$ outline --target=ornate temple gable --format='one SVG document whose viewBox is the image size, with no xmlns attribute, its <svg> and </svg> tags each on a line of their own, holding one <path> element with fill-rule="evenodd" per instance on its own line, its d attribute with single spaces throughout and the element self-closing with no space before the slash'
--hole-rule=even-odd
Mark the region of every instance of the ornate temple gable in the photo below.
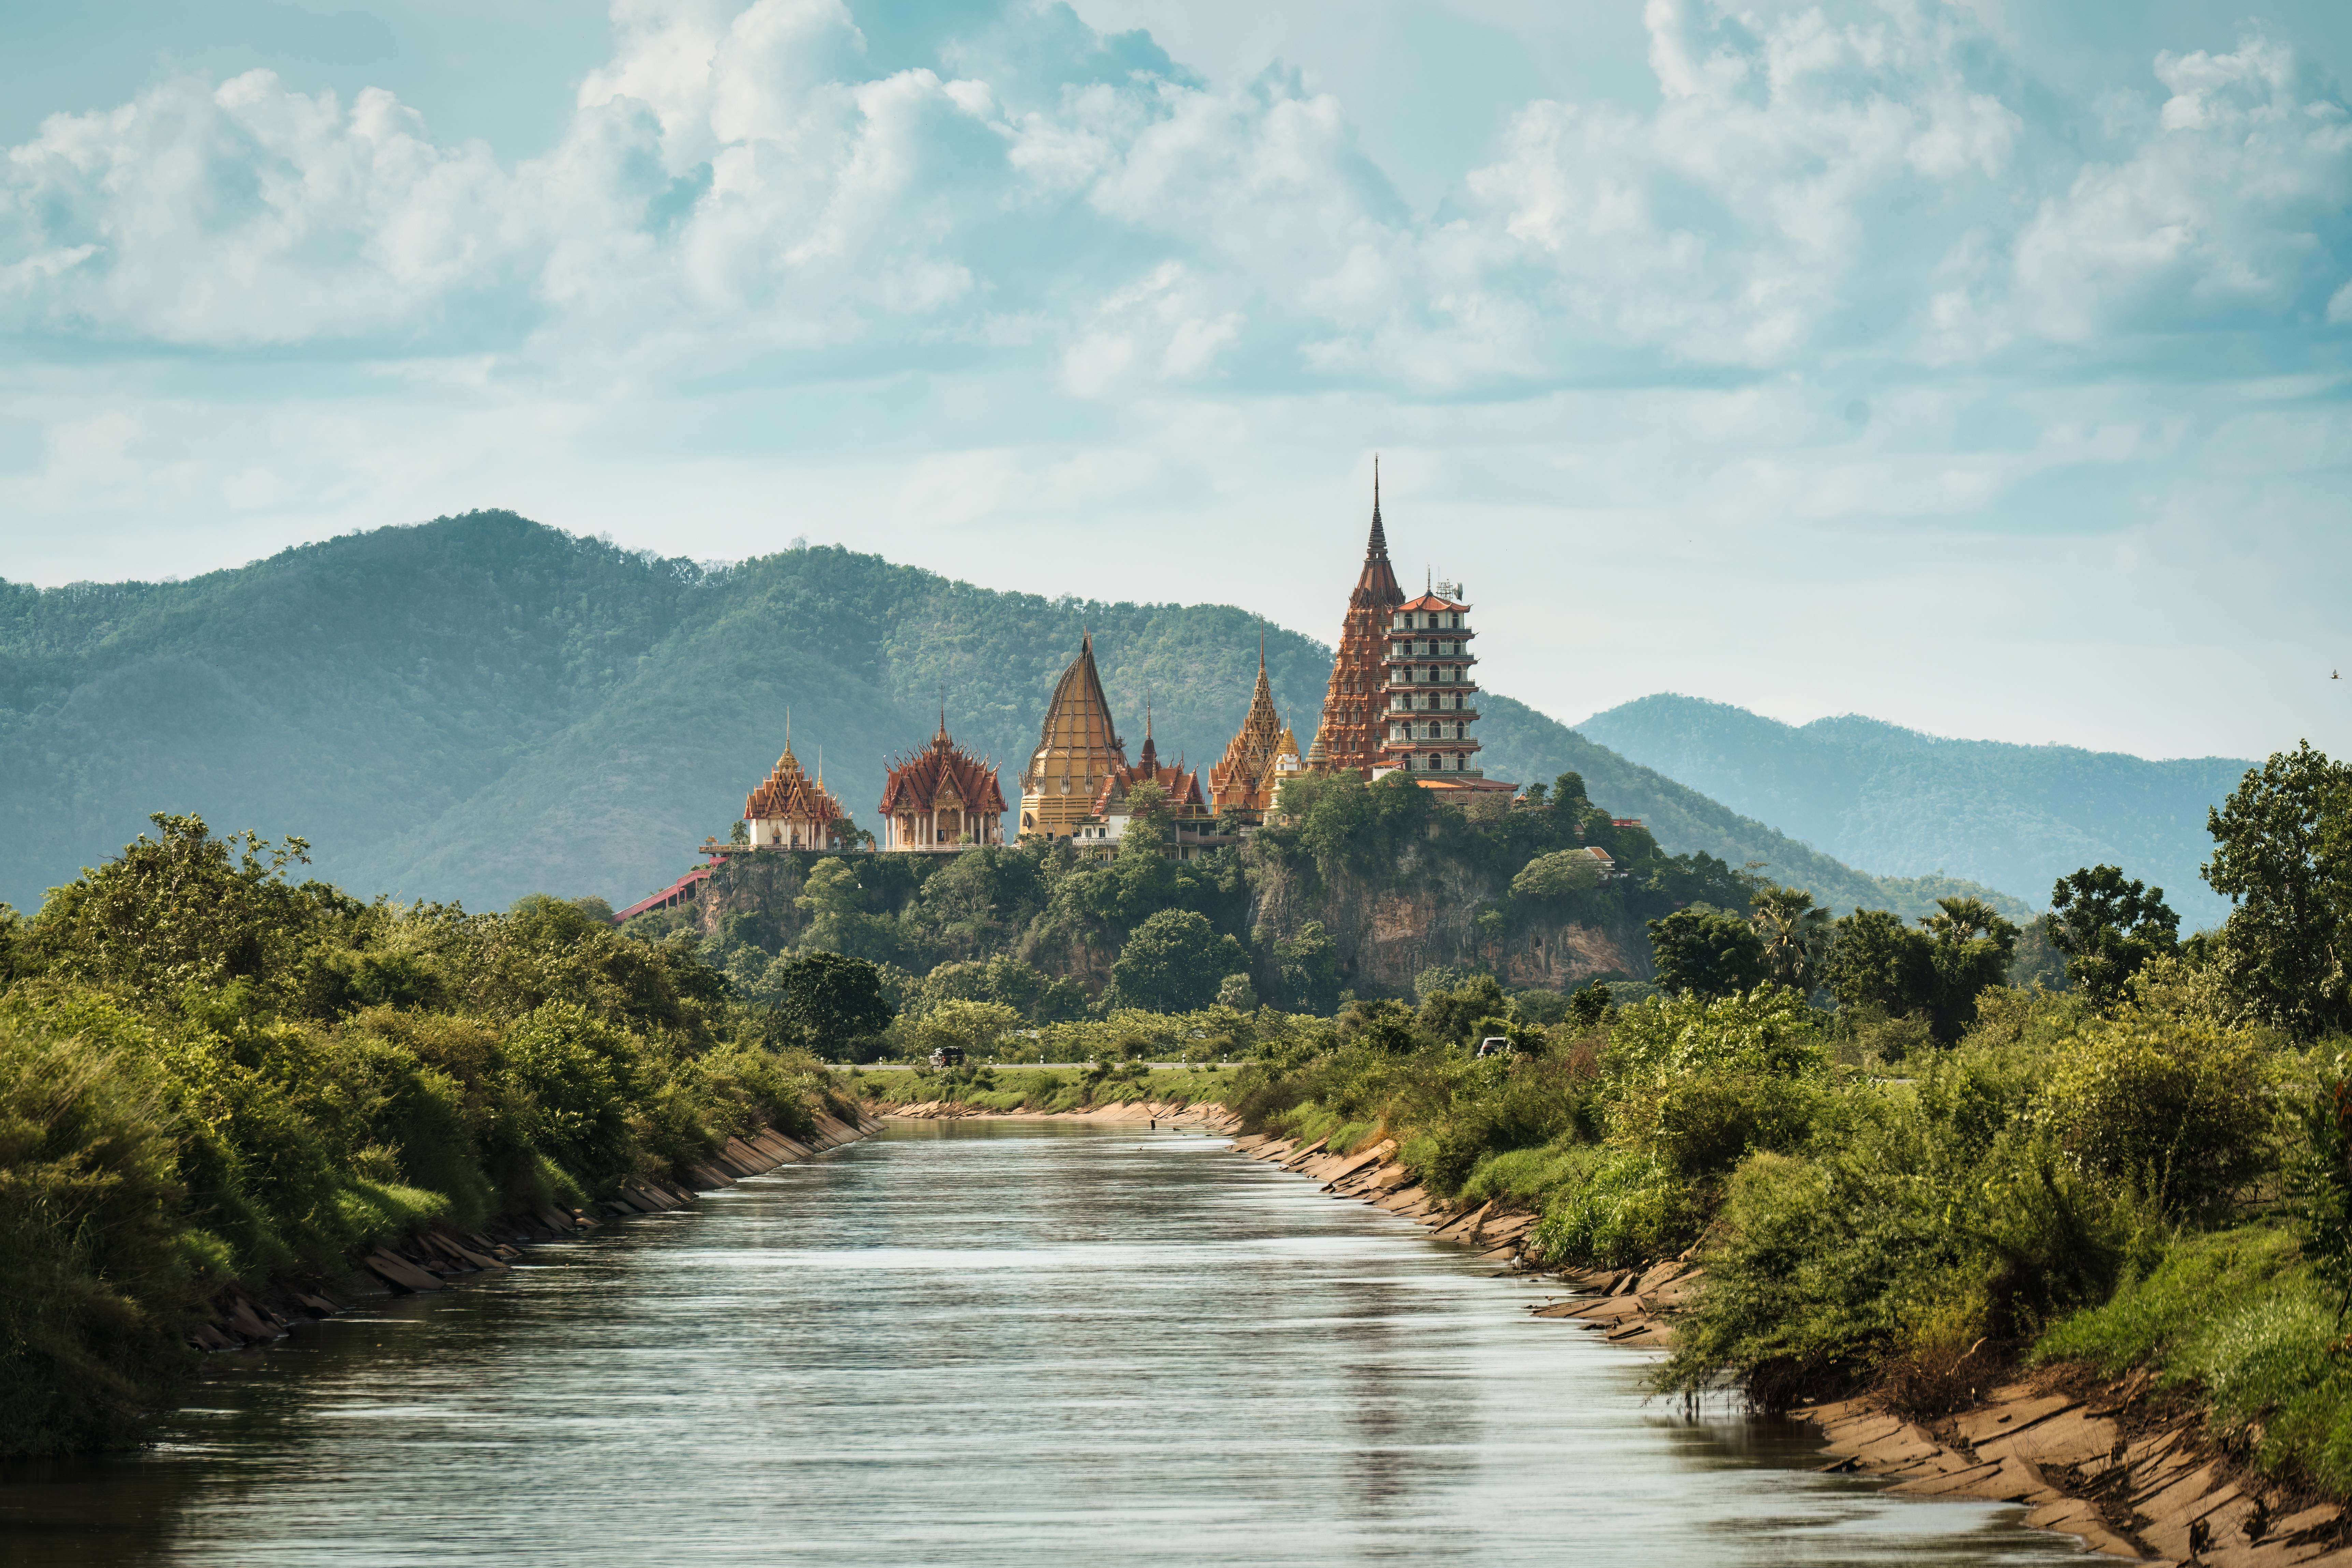
<svg viewBox="0 0 2352 1568">
<path fill-rule="evenodd" d="M 954 849 L 968 840 L 978 845 L 1002 843 L 1002 816 L 1006 808 L 996 770 L 990 762 L 974 760 L 953 742 L 947 731 L 942 710 L 938 731 L 929 744 L 914 754 L 891 761 L 878 810 L 884 823 L 885 850 Z"/>
<path fill-rule="evenodd" d="M 1124 748 L 1102 688 L 1089 634 L 1083 638 L 1080 653 L 1060 678 L 1047 709 L 1038 743 L 1021 778 L 1022 801 L 1019 837 L 1068 837 L 1086 817 L 1107 776 L 1128 766 Z"/>
<path fill-rule="evenodd" d="M 772 773 L 747 796 L 743 815 L 752 847 L 771 848 L 839 849 L 852 825 L 836 800 L 824 788 L 821 779 L 811 779 L 793 753 L 789 740 Z"/>
<path fill-rule="evenodd" d="M 1135 785 L 1150 782 L 1165 791 L 1171 809 L 1178 817 L 1204 817 L 1211 815 L 1197 770 L 1187 769 L 1181 758 L 1172 767 L 1160 762 L 1147 709 L 1147 735 L 1135 765 L 1117 764 L 1106 775 L 1090 805 L 1088 818 L 1098 821 L 1124 814 L 1128 794 Z"/>
<path fill-rule="evenodd" d="M 1259 665 L 1251 704 L 1242 728 L 1231 741 L 1222 759 L 1210 771 L 1210 799 L 1215 809 L 1261 814 L 1271 806 L 1276 757 L 1287 732 L 1275 708 L 1267 674 L 1262 633 Z M 1297 750 L 1294 739 L 1288 749 L 1295 759 Z"/>
<path fill-rule="evenodd" d="M 1392 613 L 1404 598 L 1389 560 L 1381 510 L 1378 460 L 1376 457 L 1372 520 L 1365 559 L 1344 620 L 1316 742 L 1328 769 L 1349 767 L 1367 772 L 1382 763 L 1384 730 L 1381 717 L 1384 639 Z"/>
</svg>

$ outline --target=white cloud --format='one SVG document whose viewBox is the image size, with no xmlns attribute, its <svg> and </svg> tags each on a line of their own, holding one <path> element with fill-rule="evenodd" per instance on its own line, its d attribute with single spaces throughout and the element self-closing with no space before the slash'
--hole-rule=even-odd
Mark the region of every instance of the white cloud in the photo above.
<svg viewBox="0 0 2352 1568">
<path fill-rule="evenodd" d="M 165 80 L 114 110 L 53 117 L 0 163 L 0 330 L 34 350 L 0 373 L 0 410 L 30 441 L 0 503 L 61 540 L 92 519 L 121 528 L 274 530 L 283 537 L 499 503 L 622 534 L 694 489 L 692 554 L 772 547 L 779 510 L 858 520 L 849 542 L 982 578 L 1002 547 L 1004 586 L 1137 593 L 1118 549 L 1070 543 L 1108 521 L 1164 517 L 1199 533 L 1215 574 L 1150 591 L 1231 595 L 1240 579 L 1296 584 L 1300 626 L 1328 595 L 1297 519 L 1353 519 L 1354 470 L 1377 441 L 1408 496 L 1466 520 L 1437 542 L 1523 626 L 1516 688 L 1572 713 L 1687 677 L 1654 666 L 1608 675 L 1601 633 L 1638 641 L 1664 613 L 1604 594 L 1591 620 L 1537 633 L 1558 583 L 1677 573 L 1711 626 L 1730 627 L 1774 584 L 1872 601 L 1813 606 L 1861 637 L 1902 638 L 1936 603 L 2021 646 L 2105 590 L 2117 542 L 2137 552 L 2151 616 L 2196 620 L 2199 529 L 2340 526 L 2352 299 L 2352 167 L 2345 100 L 2274 35 L 2144 61 L 2136 89 L 2071 101 L 1951 4 L 1648 1 L 1650 96 L 1523 101 L 1432 212 L 1409 209 L 1361 149 L 1356 126 L 1377 112 L 1289 67 L 1211 82 L 1136 35 L 1099 35 L 1045 0 L 1006 0 L 923 53 L 865 35 L 841 0 L 620 0 L 610 58 L 581 82 L 561 136 L 520 162 L 441 139 L 388 91 L 298 92 L 266 73 Z M 2257 601 L 2277 561 L 2254 553 L 2214 574 L 2213 598 Z M 1729 630 L 1695 639 L 1687 657 L 1726 669 L 1748 658 Z M 2016 587 L 2046 569 L 2065 590 Z"/>
</svg>

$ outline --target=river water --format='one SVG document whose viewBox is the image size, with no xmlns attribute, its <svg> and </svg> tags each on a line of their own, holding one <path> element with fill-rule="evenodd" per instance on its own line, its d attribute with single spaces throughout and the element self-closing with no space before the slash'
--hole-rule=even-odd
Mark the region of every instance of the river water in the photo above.
<svg viewBox="0 0 2352 1568">
<path fill-rule="evenodd" d="M 278 1351 L 222 1358 L 163 1444 L 147 1457 L 0 1479 L 0 1555 L 10 1564 L 554 1564 L 1305 1563 L 1696 1564 L 2034 1563 L 2081 1561 L 2067 1541 L 2017 1527 L 2015 1509 L 1899 1500 L 1859 1479 L 1824 1475 L 1803 1431 L 1643 1398 L 1643 1358 L 1523 1310 L 1539 1293 L 1400 1220 L 1194 1136 L 1065 1123 L 913 1123 L 698 1203 L 534 1251 L 507 1277 L 310 1327 Z"/>
</svg>

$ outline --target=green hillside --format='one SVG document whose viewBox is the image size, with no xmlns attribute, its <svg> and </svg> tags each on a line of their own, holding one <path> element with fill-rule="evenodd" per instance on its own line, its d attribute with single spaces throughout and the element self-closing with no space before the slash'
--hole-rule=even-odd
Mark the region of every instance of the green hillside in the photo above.
<svg viewBox="0 0 2352 1568">
<path fill-rule="evenodd" d="M 1852 715 L 1792 727 L 1731 706 L 1677 695 L 1657 695 L 1621 706 L 1587 721 L 1582 731 L 1610 748 L 1742 812 L 1762 817 L 1842 860 L 1900 875 L 1938 872 L 1985 883 L 2042 907 L 2057 878 L 2088 864 L 2109 863 L 2161 887 L 2189 929 L 2219 924 L 2229 907 L 2198 878 L 2210 847 L 2205 818 L 2254 763 L 2226 757 L 2159 761 L 2071 748 L 1944 739 Z"/>
<path fill-rule="evenodd" d="M 178 584 L 0 588 L 0 899 L 25 907 L 137 834 L 152 810 L 200 813 L 217 827 L 308 837 L 317 874 L 353 890 L 501 906 L 534 889 L 630 900 L 673 879 L 706 834 L 723 833 L 782 747 L 789 707 L 795 748 L 869 827 L 888 753 L 928 740 L 942 702 L 958 740 L 1004 765 L 1008 796 L 1054 680 L 1088 629 L 1132 748 L 1150 699 L 1161 753 L 1212 763 L 1244 717 L 1258 652 L 1258 623 L 1233 606 L 1112 604 L 992 592 L 836 548 L 799 549 L 714 571 L 573 537 L 506 513 L 477 513 L 334 540 Z M 1829 901 L 1920 910 L 1946 886 L 1882 881 L 1858 873 L 1503 698 L 1492 699 L 1486 725 L 1491 773 L 1525 781 L 1578 769 L 1599 805 L 1647 821 L 1670 853 L 1701 849 L 1812 888 Z M 1276 627 L 1265 641 L 1274 689 L 1306 739 L 1328 671 L 1327 647 Z M 1335 626 L 1349 574 L 1334 571 Z"/>
</svg>

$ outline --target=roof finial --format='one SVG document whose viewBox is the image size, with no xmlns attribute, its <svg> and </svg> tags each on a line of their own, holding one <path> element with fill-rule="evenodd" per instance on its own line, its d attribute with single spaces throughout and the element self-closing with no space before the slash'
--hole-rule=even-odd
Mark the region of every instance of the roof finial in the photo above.
<svg viewBox="0 0 2352 1568">
<path fill-rule="evenodd" d="M 1260 670 L 1262 675 L 1265 668 L 1265 625 L 1264 620 L 1261 616 L 1260 632 Z"/>
<path fill-rule="evenodd" d="M 1368 550 L 1368 561 L 1373 558 L 1386 558 L 1385 538 L 1381 508 L 1379 458 L 1376 452 L 1374 462 L 1374 503 Z"/>
</svg>

